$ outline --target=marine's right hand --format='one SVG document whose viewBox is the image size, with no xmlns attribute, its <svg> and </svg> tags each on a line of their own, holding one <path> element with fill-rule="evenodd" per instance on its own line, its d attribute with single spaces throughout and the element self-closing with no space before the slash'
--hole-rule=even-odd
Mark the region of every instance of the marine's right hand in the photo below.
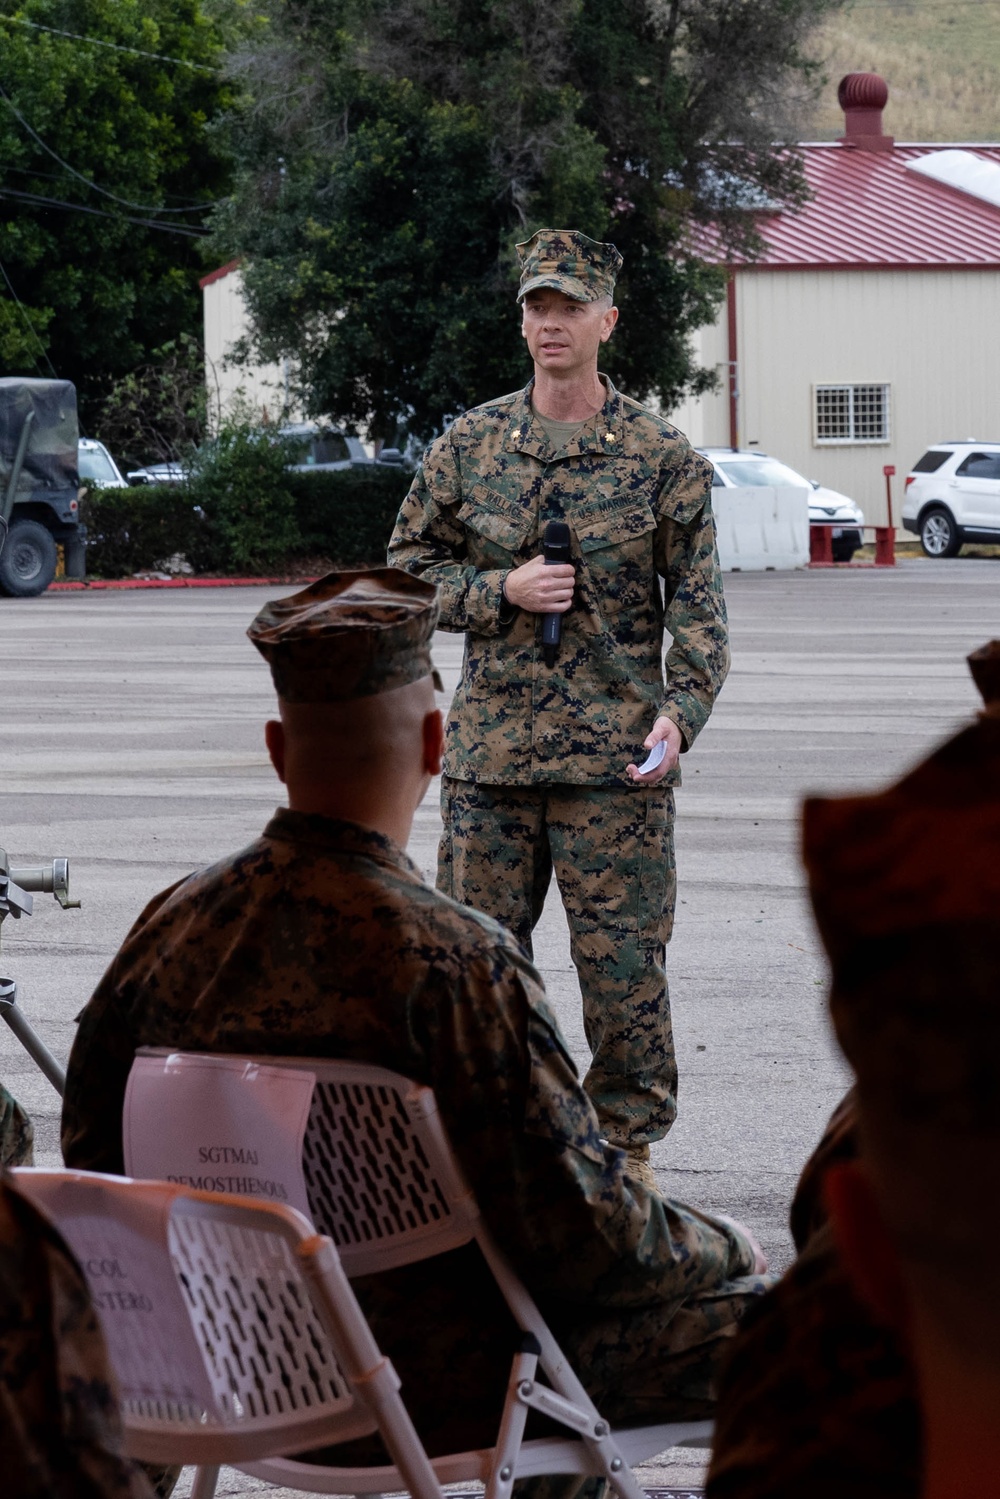
<svg viewBox="0 0 1000 1499">
<path fill-rule="evenodd" d="M 527 611 L 542 614 L 567 612 L 572 605 L 575 577 L 574 566 L 565 563 L 547 564 L 541 554 L 507 574 L 504 585 L 505 595 L 509 603 Z"/>
</svg>

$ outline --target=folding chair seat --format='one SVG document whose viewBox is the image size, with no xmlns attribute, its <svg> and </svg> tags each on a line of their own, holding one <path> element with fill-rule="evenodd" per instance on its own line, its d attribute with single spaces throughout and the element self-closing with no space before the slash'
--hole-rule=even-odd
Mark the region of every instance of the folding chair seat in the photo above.
<svg viewBox="0 0 1000 1499">
<path fill-rule="evenodd" d="M 302 1208 L 337 1247 L 344 1271 L 351 1278 L 396 1268 L 476 1241 L 523 1337 L 514 1357 L 496 1441 L 492 1448 L 430 1458 L 440 1483 L 483 1480 L 488 1499 L 505 1499 L 517 1478 L 566 1473 L 605 1477 L 623 1499 L 642 1499 L 630 1465 L 677 1445 L 710 1446 L 710 1421 L 677 1422 L 613 1432 L 585 1391 L 529 1293 L 494 1240 L 456 1161 L 432 1090 L 376 1065 L 331 1060 L 180 1053 L 147 1048 L 137 1055 L 127 1089 L 123 1124 L 127 1170 L 196 1180 L 213 1148 L 207 1141 L 239 1142 L 214 1148 L 214 1157 L 241 1155 L 237 1176 Z M 290 1488 L 338 1494 L 380 1493 L 406 1486 L 397 1470 L 388 1468 L 323 1468 L 280 1457 L 239 1464 L 244 1470 Z M 562 1435 L 524 1440 L 525 1424 L 532 1408 L 562 1427 Z"/>
<path fill-rule="evenodd" d="M 398 1394 L 399 1380 L 375 1343 L 332 1245 L 297 1211 L 243 1197 L 197 1192 L 160 1181 L 137 1181 L 94 1173 L 20 1168 L 10 1173 L 11 1184 L 55 1225 L 80 1261 L 100 1320 L 119 1391 L 127 1451 L 141 1461 L 198 1466 L 193 1499 L 212 1499 L 220 1463 L 236 1465 L 380 1433 L 408 1487 L 422 1499 L 441 1499 L 440 1487 Z"/>
</svg>

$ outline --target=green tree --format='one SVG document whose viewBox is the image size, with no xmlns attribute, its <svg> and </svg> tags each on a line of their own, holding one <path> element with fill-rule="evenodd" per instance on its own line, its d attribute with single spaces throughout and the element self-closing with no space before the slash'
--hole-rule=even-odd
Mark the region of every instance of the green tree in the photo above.
<svg viewBox="0 0 1000 1499">
<path fill-rule="evenodd" d="M 57 375 L 76 381 L 84 420 L 93 415 L 104 386 L 183 333 L 200 336 L 201 313 L 198 277 L 203 269 L 202 242 L 209 207 L 229 188 L 229 157 L 211 125 L 235 98 L 218 65 L 241 17 L 238 2 L 212 5 L 212 0 L 0 0 L 0 360 L 6 373 Z"/>
<path fill-rule="evenodd" d="M 98 408 L 97 427 L 104 442 L 110 447 L 123 471 L 152 462 L 186 462 L 191 453 L 218 424 L 220 415 L 217 381 L 213 380 L 214 371 L 206 368 L 205 350 L 199 340 L 183 332 L 176 339 L 152 351 L 150 358 L 111 383 Z"/>
<path fill-rule="evenodd" d="M 809 98 L 816 71 L 806 52 L 811 28 L 841 0 L 565 0 L 285 0 L 272 6 L 268 31 L 233 59 L 250 104 L 234 116 L 235 193 L 215 218 L 219 256 L 240 255 L 255 335 L 243 354 L 296 360 L 307 405 L 390 437 L 399 422 L 427 435 L 450 414 L 524 381 L 527 365 L 511 300 L 516 277 L 514 244 L 542 226 L 573 226 L 618 244 L 626 259 L 619 297 L 623 315 L 607 355 L 607 370 L 640 399 L 655 395 L 667 404 L 715 379 L 693 365 L 688 335 L 714 316 L 724 277 L 694 253 L 699 226 L 717 225 L 725 245 L 754 253 L 753 209 L 766 202 L 795 203 L 804 192 L 799 162 L 781 143 L 793 140 L 797 105 Z"/>
</svg>

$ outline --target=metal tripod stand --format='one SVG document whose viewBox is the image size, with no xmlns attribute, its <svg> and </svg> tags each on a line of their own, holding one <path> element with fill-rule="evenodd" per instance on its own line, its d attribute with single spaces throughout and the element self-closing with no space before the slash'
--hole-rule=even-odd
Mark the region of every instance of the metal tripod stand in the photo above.
<svg viewBox="0 0 1000 1499">
<path fill-rule="evenodd" d="M 69 897 L 69 860 L 58 857 L 39 866 L 11 869 L 6 851 L 0 848 L 0 936 L 3 922 L 9 915 L 17 919 L 32 914 L 33 904 L 32 892 L 51 893 L 63 909 L 80 907 L 80 902 Z M 62 1097 L 65 1090 L 65 1072 L 37 1034 L 17 1004 L 17 985 L 13 979 L 0 976 L 0 1015 L 36 1064 Z"/>
</svg>

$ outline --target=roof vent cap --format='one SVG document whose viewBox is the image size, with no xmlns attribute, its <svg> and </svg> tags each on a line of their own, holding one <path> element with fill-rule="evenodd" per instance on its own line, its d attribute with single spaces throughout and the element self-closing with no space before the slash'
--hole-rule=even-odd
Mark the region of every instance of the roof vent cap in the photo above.
<svg viewBox="0 0 1000 1499">
<path fill-rule="evenodd" d="M 838 100 L 845 113 L 845 134 L 839 141 L 846 148 L 873 151 L 891 151 L 895 139 L 882 133 L 882 112 L 888 100 L 889 91 L 886 82 L 880 75 L 872 73 L 851 73 L 842 78 L 838 88 Z"/>
</svg>

